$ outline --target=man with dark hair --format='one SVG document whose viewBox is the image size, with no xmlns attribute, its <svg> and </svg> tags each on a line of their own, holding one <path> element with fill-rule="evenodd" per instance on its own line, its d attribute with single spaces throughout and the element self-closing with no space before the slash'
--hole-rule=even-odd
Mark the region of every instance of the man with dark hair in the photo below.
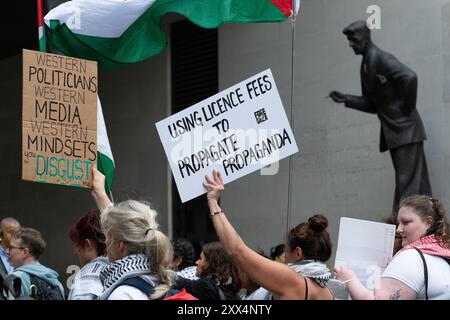
<svg viewBox="0 0 450 320">
<path fill-rule="evenodd" d="M 195 259 L 195 253 L 193 245 L 190 241 L 184 238 L 177 238 L 172 242 L 173 248 L 173 253 L 172 268 L 175 270 L 180 271 L 186 268 L 194 265 Z"/>
<path fill-rule="evenodd" d="M 342 31 L 348 39 L 355 54 L 363 56 L 360 72 L 361 76 L 362 96 L 348 95 L 335 90 L 329 94 L 335 103 L 344 103 L 346 107 L 370 113 L 377 114 L 381 124 L 380 143 L 380 153 L 389 150 L 395 171 L 395 179 L 396 183 L 393 210 L 393 214 L 397 211 L 400 200 L 404 197 L 417 194 L 431 195 L 431 189 L 423 147 L 423 141 L 427 139 L 422 121 L 416 108 L 417 90 L 417 76 L 414 71 L 403 64 L 392 55 L 376 47 L 371 39 L 371 33 L 365 21 L 358 21 L 351 24 Z"/>
<path fill-rule="evenodd" d="M 58 280 L 58 273 L 55 271 L 42 265 L 38 261 L 47 246 L 39 231 L 31 228 L 22 228 L 12 234 L 9 247 L 7 251 L 10 264 L 16 269 L 9 275 L 4 283 L 12 283 L 14 278 L 20 278 L 21 282 L 21 291 L 15 298 L 26 296 L 41 295 L 33 298 L 37 299 L 53 299 L 56 294 L 51 291 L 55 291 L 57 296 L 61 299 L 64 299 L 64 290 L 62 285 Z M 32 292 L 34 286 L 36 291 L 42 289 L 42 283 L 46 284 L 48 292 Z"/>
<path fill-rule="evenodd" d="M 0 248 L 0 275 L 4 278 L 14 270 L 13 266 L 10 265 L 6 251 L 8 249 L 12 233 L 20 229 L 20 223 L 15 219 L 11 217 L 8 217 L 1 220 L 0 225 L 0 239 L 1 243 Z"/>
</svg>

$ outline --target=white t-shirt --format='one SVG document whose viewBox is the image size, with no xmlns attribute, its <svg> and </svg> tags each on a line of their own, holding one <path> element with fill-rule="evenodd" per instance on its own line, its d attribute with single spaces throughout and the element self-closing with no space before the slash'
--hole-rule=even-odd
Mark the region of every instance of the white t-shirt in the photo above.
<svg viewBox="0 0 450 320">
<path fill-rule="evenodd" d="M 381 276 L 382 277 L 386 277 L 393 278 L 400 281 L 409 287 L 417 293 L 416 299 L 425 299 L 425 289 L 424 266 L 419 254 L 415 249 L 409 249 L 399 253 L 389 264 Z M 428 299 L 435 299 L 447 292 L 450 292 L 450 266 L 445 260 L 439 257 L 424 254 L 428 271 Z"/>
<path fill-rule="evenodd" d="M 120 286 L 114 290 L 108 298 L 108 300 L 149 300 L 149 298 L 145 293 L 138 289 L 134 287 L 127 285 L 122 285 L 124 286 Z"/>
</svg>

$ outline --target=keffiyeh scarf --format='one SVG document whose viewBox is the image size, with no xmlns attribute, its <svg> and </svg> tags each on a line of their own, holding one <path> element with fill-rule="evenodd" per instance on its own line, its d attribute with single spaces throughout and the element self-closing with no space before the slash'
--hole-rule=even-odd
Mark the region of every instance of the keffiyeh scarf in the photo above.
<svg viewBox="0 0 450 320">
<path fill-rule="evenodd" d="M 76 275 L 72 286 L 69 293 L 68 300 L 79 299 L 96 299 L 102 293 L 103 289 L 102 284 L 100 280 L 100 274 L 102 270 L 110 264 L 109 260 L 105 257 L 99 256 L 84 266 Z"/>
<path fill-rule="evenodd" d="M 110 265 L 106 267 L 101 271 L 100 275 L 100 279 L 103 285 L 104 290 L 100 298 L 102 300 L 106 300 L 113 290 L 118 287 L 120 283 L 129 278 L 144 275 L 148 275 L 152 274 L 150 267 L 150 262 L 148 257 L 142 254 L 138 254 L 136 255 L 130 255 L 123 258 L 114 262 Z M 156 277 L 152 277 L 152 285 L 156 286 L 157 282 Z"/>
<path fill-rule="evenodd" d="M 425 254 L 442 257 L 446 258 L 450 258 L 450 247 L 444 247 L 440 241 L 433 235 L 435 234 L 423 237 L 408 245 L 402 248 L 399 252 L 409 249 L 416 248 L 420 250 Z"/>
<path fill-rule="evenodd" d="M 196 272 L 197 268 L 196 266 L 189 266 L 191 267 L 187 267 L 180 271 L 177 271 L 177 276 L 187 279 L 192 280 L 196 280 L 200 279 L 196 276 Z"/>
<path fill-rule="evenodd" d="M 331 279 L 331 273 L 327 266 L 323 262 L 312 260 L 303 260 L 298 262 L 288 264 L 288 267 L 294 270 L 298 273 L 305 277 L 311 278 L 315 281 L 322 287 L 326 287 L 327 282 Z"/>
</svg>

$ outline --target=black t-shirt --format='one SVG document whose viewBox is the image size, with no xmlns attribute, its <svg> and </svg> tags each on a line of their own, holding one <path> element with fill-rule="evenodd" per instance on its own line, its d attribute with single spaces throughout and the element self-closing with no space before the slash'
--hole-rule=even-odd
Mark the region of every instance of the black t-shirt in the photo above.
<svg viewBox="0 0 450 320">
<path fill-rule="evenodd" d="M 174 288 L 179 289 L 185 288 L 187 292 L 191 294 L 200 300 L 221 300 L 219 290 L 219 286 L 217 285 L 215 280 L 210 277 L 206 277 L 196 280 L 192 280 L 178 277 L 174 286 Z M 225 297 L 225 300 L 240 300 L 237 294 L 223 287 L 220 287 Z"/>
</svg>

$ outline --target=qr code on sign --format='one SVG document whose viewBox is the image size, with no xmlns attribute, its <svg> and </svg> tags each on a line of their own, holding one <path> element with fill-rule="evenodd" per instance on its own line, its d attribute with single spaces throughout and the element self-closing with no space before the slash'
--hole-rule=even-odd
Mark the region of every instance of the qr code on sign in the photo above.
<svg viewBox="0 0 450 320">
<path fill-rule="evenodd" d="M 268 120 L 268 118 L 265 110 L 264 108 L 254 112 L 254 113 L 257 124 L 259 124 L 267 120 Z"/>
</svg>

